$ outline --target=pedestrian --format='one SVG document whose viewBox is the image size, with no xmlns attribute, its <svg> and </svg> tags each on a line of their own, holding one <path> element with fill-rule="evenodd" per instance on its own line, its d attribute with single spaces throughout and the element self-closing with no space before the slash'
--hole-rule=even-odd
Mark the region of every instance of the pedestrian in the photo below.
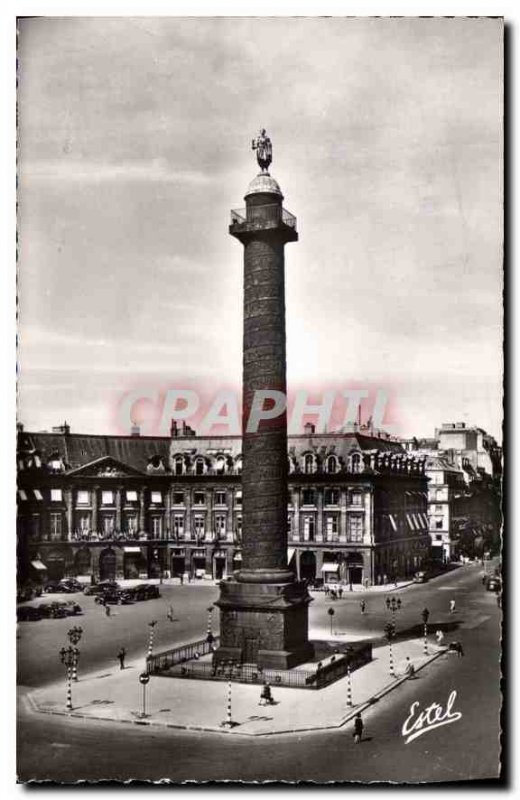
<svg viewBox="0 0 520 800">
<path fill-rule="evenodd" d="M 363 731 L 364 727 L 362 719 L 360 713 L 357 713 L 354 722 L 354 730 L 353 737 L 356 744 L 360 743 L 362 740 Z"/>
<path fill-rule="evenodd" d="M 269 704 L 270 705 L 274 704 L 274 700 L 272 696 L 270 684 L 267 682 L 263 685 L 260 698 L 259 705 L 265 705 Z"/>
<path fill-rule="evenodd" d="M 383 577 L 383 584 L 386 586 L 388 582 L 388 578 L 386 574 L 384 574 Z"/>
<path fill-rule="evenodd" d="M 438 647 L 442 647 L 444 639 L 444 634 L 441 629 L 437 630 L 435 634 L 437 642 Z"/>
<path fill-rule="evenodd" d="M 409 657 L 407 655 L 406 659 L 405 674 L 406 675 L 408 679 L 414 679 L 415 677 L 415 668 Z"/>
<path fill-rule="evenodd" d="M 330 590 L 328 584 L 325 584 L 324 586 L 324 590 L 325 596 L 328 596 Z"/>
<path fill-rule="evenodd" d="M 108 603 L 105 600 L 105 613 L 106 617 L 110 617 L 111 613 L 111 609 Z"/>
<path fill-rule="evenodd" d="M 367 590 L 369 586 L 369 581 L 368 577 L 365 577 L 364 580 L 364 586 L 365 590 Z"/>
<path fill-rule="evenodd" d="M 391 609 L 390 608 L 390 599 L 388 596 L 385 601 L 387 610 Z"/>
<path fill-rule="evenodd" d="M 343 588 L 340 586 L 338 590 L 339 597 L 341 600 L 343 593 Z"/>
<path fill-rule="evenodd" d="M 366 609 L 366 604 L 364 599 L 363 598 L 360 602 L 360 605 L 361 613 L 364 614 Z"/>
<path fill-rule="evenodd" d="M 167 612 L 167 619 L 171 622 L 175 621 L 174 620 L 174 610 L 172 605 L 170 605 Z"/>
<path fill-rule="evenodd" d="M 121 647 L 118 653 L 117 659 L 118 657 L 120 664 L 120 670 L 124 670 L 125 668 L 125 663 L 126 651 L 124 647 Z"/>
<path fill-rule="evenodd" d="M 398 589 L 398 585 L 397 578 L 394 578 L 394 588 Z"/>
<path fill-rule="evenodd" d="M 180 576 L 180 585 L 183 585 L 184 583 L 184 576 L 182 573 Z"/>
<path fill-rule="evenodd" d="M 449 608 L 450 612 L 452 615 L 455 611 L 456 603 L 454 599 L 452 599 L 451 601 L 450 599 Z"/>
</svg>

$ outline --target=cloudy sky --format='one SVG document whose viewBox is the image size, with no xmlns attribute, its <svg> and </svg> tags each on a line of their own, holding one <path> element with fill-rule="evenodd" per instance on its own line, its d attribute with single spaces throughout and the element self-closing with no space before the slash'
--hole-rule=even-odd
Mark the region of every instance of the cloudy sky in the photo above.
<svg viewBox="0 0 520 800">
<path fill-rule="evenodd" d="M 450 419 L 479 425 L 501 440 L 502 31 L 499 19 L 192 19 L 146 18 L 44 18 L 19 21 L 19 419 L 30 429 L 43 429 L 67 419 L 75 432 L 118 433 L 114 410 L 129 388 L 241 385 L 241 246 L 226 233 L 230 208 L 242 206 L 245 189 L 258 170 L 249 143 L 261 125 L 267 128 L 275 149 L 271 172 L 283 189 L 286 207 L 298 217 L 300 241 L 286 247 L 289 384 L 317 392 L 324 386 L 384 388 L 391 398 L 393 422 L 402 435 L 432 435 L 434 427 Z"/>
</svg>

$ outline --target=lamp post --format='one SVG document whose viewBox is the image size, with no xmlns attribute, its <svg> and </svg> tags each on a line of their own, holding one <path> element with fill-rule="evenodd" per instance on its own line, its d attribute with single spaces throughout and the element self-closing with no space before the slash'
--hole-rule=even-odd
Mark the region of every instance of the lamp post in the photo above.
<svg viewBox="0 0 520 800">
<path fill-rule="evenodd" d="M 429 610 L 426 608 L 424 608 L 421 614 L 424 626 L 424 654 L 427 655 L 428 653 L 428 638 L 427 640 L 428 632 L 428 628 Z"/>
<path fill-rule="evenodd" d="M 228 673 L 227 700 L 226 709 L 226 718 L 221 724 L 222 727 L 234 727 L 235 724 L 232 718 L 232 683 L 231 679 L 233 666 L 233 662 L 229 660 L 228 665 L 229 672 Z"/>
<path fill-rule="evenodd" d="M 74 682 L 78 682 L 77 670 L 77 666 L 79 658 L 80 652 L 76 646 L 81 639 L 83 631 L 80 626 L 75 626 L 67 632 L 68 639 L 74 647 L 74 661 L 72 667 L 72 679 Z"/>
<path fill-rule="evenodd" d="M 212 605 L 207 608 L 208 615 L 207 626 L 207 632 L 206 641 L 210 644 L 212 644 L 214 640 L 212 629 L 212 617 L 214 606 Z"/>
<path fill-rule="evenodd" d="M 149 681 L 149 676 L 146 672 L 142 672 L 139 677 L 139 681 L 142 686 L 142 711 L 140 715 L 142 719 L 147 716 L 146 711 L 146 687 Z"/>
<path fill-rule="evenodd" d="M 329 608 L 327 612 L 330 618 L 330 633 L 332 636 L 333 632 L 333 617 L 335 613 L 335 612 L 333 608 Z"/>
<path fill-rule="evenodd" d="M 353 707 L 352 692 L 352 686 L 351 669 L 349 665 L 347 668 L 347 704 L 349 707 Z"/>
<path fill-rule="evenodd" d="M 389 647 L 389 656 L 390 674 L 395 678 L 395 672 L 394 667 L 392 645 L 392 641 L 395 636 L 395 626 L 392 622 L 387 622 L 384 627 L 384 631 Z"/>
<path fill-rule="evenodd" d="M 73 646 L 69 646 L 69 647 L 60 649 L 61 662 L 66 666 L 67 684 L 67 692 L 66 709 L 71 712 L 72 708 L 72 669 L 76 658 Z"/>
<path fill-rule="evenodd" d="M 155 627 L 157 624 L 157 620 L 154 620 L 148 623 L 149 628 L 149 632 L 148 649 L 147 656 L 148 658 L 152 656 Z"/>
</svg>

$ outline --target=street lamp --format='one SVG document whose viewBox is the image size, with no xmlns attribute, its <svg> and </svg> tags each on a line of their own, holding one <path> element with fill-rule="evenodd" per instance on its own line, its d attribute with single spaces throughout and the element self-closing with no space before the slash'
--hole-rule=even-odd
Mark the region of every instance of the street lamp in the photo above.
<svg viewBox="0 0 520 800">
<path fill-rule="evenodd" d="M 69 647 L 60 649 L 61 662 L 66 666 L 67 682 L 67 694 L 66 707 L 68 711 L 72 711 L 72 670 L 76 656 L 73 647 L 69 646 Z"/>
<path fill-rule="evenodd" d="M 83 631 L 80 626 L 75 626 L 69 630 L 67 634 L 69 640 L 74 647 L 74 661 L 72 667 L 72 679 L 75 683 L 78 681 L 77 672 L 77 666 L 79 658 L 80 652 L 76 646 L 81 639 Z"/>
<path fill-rule="evenodd" d="M 208 617 L 207 624 L 207 632 L 206 641 L 210 644 L 212 644 L 214 640 L 212 629 L 212 617 L 214 606 L 212 605 L 207 608 Z"/>
<path fill-rule="evenodd" d="M 389 654 L 390 674 L 395 678 L 395 672 L 394 667 L 392 645 L 392 641 L 395 636 L 395 626 L 392 622 L 387 622 L 384 627 L 384 633 L 389 645 Z"/>
<path fill-rule="evenodd" d="M 333 632 L 333 617 L 335 613 L 334 609 L 333 608 L 329 608 L 327 612 L 330 617 L 330 633 L 332 636 Z"/>
<path fill-rule="evenodd" d="M 139 677 L 139 681 L 143 688 L 142 695 L 142 711 L 140 715 L 142 719 L 147 716 L 146 711 L 146 687 L 149 681 L 149 676 L 146 672 L 142 672 Z"/>
<path fill-rule="evenodd" d="M 428 632 L 428 621 L 430 613 L 428 609 L 425 607 L 421 614 L 424 626 L 424 654 L 427 655 L 428 653 L 428 638 L 427 640 Z"/>
<path fill-rule="evenodd" d="M 154 620 L 148 623 L 149 629 L 149 634 L 148 649 L 147 656 L 148 658 L 152 656 L 155 627 L 157 624 L 157 620 Z"/>
</svg>

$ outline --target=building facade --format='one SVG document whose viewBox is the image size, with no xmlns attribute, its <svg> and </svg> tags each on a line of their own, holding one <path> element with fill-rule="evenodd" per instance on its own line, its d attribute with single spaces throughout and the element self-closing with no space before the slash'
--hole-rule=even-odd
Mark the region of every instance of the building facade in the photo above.
<svg viewBox="0 0 520 800">
<path fill-rule="evenodd" d="M 73 434 L 66 425 L 49 433 L 18 432 L 18 560 L 20 581 L 40 575 L 53 579 L 76 575 L 97 579 L 184 576 L 188 579 L 224 579 L 241 566 L 241 438 L 229 436 L 197 437 L 191 429 L 173 424 L 171 437 L 105 436 Z M 304 435 L 289 437 L 288 563 L 301 580 L 372 584 L 412 575 L 428 561 L 430 540 L 427 514 L 428 492 L 424 457 L 406 453 L 399 443 L 377 433 L 315 434 L 309 431 Z"/>
</svg>

